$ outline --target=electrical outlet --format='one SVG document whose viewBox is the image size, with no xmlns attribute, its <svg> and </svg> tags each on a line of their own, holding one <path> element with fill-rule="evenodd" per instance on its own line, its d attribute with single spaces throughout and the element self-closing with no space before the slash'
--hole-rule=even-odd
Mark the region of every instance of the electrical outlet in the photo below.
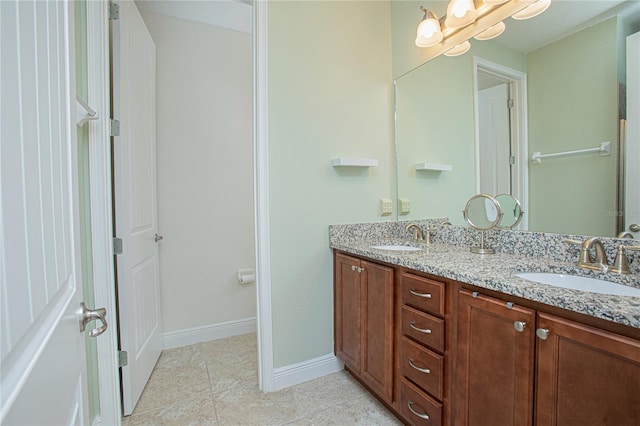
<svg viewBox="0 0 640 426">
<path fill-rule="evenodd" d="M 392 214 L 392 199 L 382 198 L 380 199 L 381 211 L 381 216 L 388 216 Z"/>
<path fill-rule="evenodd" d="M 411 201 L 407 198 L 399 198 L 398 201 L 398 208 L 399 214 L 404 215 L 409 214 L 411 209 L 410 202 Z"/>
</svg>

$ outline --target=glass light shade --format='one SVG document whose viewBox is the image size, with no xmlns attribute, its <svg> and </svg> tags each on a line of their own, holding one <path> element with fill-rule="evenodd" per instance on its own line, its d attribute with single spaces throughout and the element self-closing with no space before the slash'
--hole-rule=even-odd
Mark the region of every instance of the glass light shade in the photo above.
<svg viewBox="0 0 640 426">
<path fill-rule="evenodd" d="M 506 26 L 503 21 L 499 23 L 488 28 L 475 36 L 473 37 L 478 40 L 489 40 L 494 38 L 498 36 L 504 32 Z"/>
<path fill-rule="evenodd" d="M 445 25 L 450 28 L 457 28 L 465 26 L 475 21 L 477 14 L 473 0 L 451 0 L 447 8 L 447 13 L 445 21 Z"/>
<path fill-rule="evenodd" d="M 429 47 L 438 44 L 443 38 L 443 34 L 441 30 L 440 24 L 436 16 L 432 13 L 428 11 L 425 11 L 425 16 L 418 26 L 415 44 L 419 47 Z"/>
<path fill-rule="evenodd" d="M 469 41 L 464 41 L 464 42 L 456 46 L 443 54 L 446 56 L 457 56 L 461 55 L 465 53 L 469 50 L 471 46 Z"/>
<path fill-rule="evenodd" d="M 551 0 L 539 0 L 522 10 L 513 15 L 512 14 L 512 18 L 519 20 L 523 20 L 531 18 L 536 16 L 540 14 L 546 10 L 550 6 Z"/>
</svg>

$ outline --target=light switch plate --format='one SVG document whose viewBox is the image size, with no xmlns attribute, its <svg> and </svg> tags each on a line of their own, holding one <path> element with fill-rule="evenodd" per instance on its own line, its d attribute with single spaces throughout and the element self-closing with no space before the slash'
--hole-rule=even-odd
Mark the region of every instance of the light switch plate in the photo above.
<svg viewBox="0 0 640 426">
<path fill-rule="evenodd" d="M 398 208 L 399 214 L 404 215 L 409 214 L 411 209 L 410 202 L 411 201 L 407 198 L 399 198 L 398 201 Z"/>
<path fill-rule="evenodd" d="M 388 216 L 392 214 L 392 209 L 393 211 L 392 204 L 392 199 L 382 198 L 380 199 L 381 211 L 381 216 Z"/>
</svg>

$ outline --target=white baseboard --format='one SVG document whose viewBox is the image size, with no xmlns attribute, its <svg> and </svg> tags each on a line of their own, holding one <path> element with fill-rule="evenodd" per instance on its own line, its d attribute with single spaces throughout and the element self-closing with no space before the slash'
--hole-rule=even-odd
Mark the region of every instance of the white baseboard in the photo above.
<svg viewBox="0 0 640 426">
<path fill-rule="evenodd" d="M 163 334 L 163 349 L 168 349 L 195 344 L 203 342 L 256 332 L 256 317 L 213 324 L 206 326 L 180 330 L 166 333 Z"/>
<path fill-rule="evenodd" d="M 274 369 L 274 390 L 278 390 L 331 374 L 340 371 L 344 368 L 344 364 L 340 361 L 332 353 L 293 365 Z"/>
</svg>

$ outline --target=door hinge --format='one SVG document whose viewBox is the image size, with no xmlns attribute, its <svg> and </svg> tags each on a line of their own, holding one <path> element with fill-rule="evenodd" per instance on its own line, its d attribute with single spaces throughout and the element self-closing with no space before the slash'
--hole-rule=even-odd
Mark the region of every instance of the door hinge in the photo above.
<svg viewBox="0 0 640 426">
<path fill-rule="evenodd" d="M 509 165 L 514 165 L 516 164 L 516 160 L 515 156 L 510 156 L 509 159 Z"/>
<path fill-rule="evenodd" d="M 110 122 L 110 136 L 120 136 L 120 121 L 115 119 L 111 119 Z"/>
<path fill-rule="evenodd" d="M 118 365 L 119 367 L 123 367 L 128 365 L 128 355 L 127 351 L 118 351 Z"/>
<path fill-rule="evenodd" d="M 116 3 L 110 2 L 109 5 L 109 20 L 118 20 L 119 18 L 119 5 Z"/>
<path fill-rule="evenodd" d="M 508 108 L 513 108 L 514 106 L 514 100 L 512 99 L 508 99 L 507 105 L 508 103 Z"/>
<path fill-rule="evenodd" d="M 115 255 L 119 255 L 123 253 L 123 240 L 119 238 L 115 237 L 113 239 L 113 254 Z"/>
</svg>

